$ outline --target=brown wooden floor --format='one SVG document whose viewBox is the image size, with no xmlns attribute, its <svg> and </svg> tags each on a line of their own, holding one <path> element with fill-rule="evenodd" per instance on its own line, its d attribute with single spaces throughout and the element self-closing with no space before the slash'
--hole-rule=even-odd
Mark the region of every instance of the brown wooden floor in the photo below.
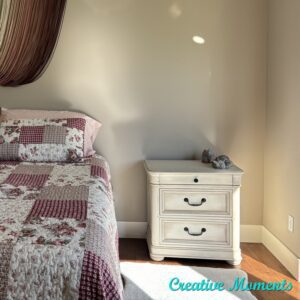
<svg viewBox="0 0 300 300">
<path fill-rule="evenodd" d="M 271 300 L 289 300 L 300 299 L 300 285 L 291 275 L 286 269 L 270 252 L 266 247 L 261 244 L 247 243 L 241 243 L 243 260 L 240 266 L 235 267 L 243 270 L 248 273 L 249 281 L 271 282 L 285 280 L 293 283 L 293 290 L 286 292 L 278 291 L 274 292 L 262 291 L 251 291 L 258 299 Z M 204 260 L 182 259 L 174 259 L 168 258 L 161 262 L 154 262 L 149 258 L 147 245 L 145 240 L 141 239 L 120 239 L 120 261 L 148 262 L 162 264 L 168 264 L 211 267 L 230 268 L 234 268 L 225 262 Z"/>
</svg>

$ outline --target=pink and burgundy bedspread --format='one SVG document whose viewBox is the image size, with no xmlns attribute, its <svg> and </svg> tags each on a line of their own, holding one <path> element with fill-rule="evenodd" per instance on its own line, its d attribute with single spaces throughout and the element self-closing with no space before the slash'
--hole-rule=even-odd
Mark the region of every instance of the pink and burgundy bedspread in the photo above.
<svg viewBox="0 0 300 300">
<path fill-rule="evenodd" d="M 77 163 L 32 163 L 0 162 L 0 299 L 122 299 L 122 285 L 119 267 L 118 246 L 118 238 L 114 206 L 110 181 L 110 172 L 106 161 L 100 156 L 95 156 Z"/>
</svg>

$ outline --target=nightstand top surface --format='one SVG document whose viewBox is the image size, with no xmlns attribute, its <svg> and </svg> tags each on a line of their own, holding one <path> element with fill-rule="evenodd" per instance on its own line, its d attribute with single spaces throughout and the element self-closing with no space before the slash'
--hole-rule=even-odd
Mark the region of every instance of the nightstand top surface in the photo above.
<svg viewBox="0 0 300 300">
<path fill-rule="evenodd" d="M 231 168 L 223 170 L 218 169 L 214 169 L 211 164 L 205 164 L 198 160 L 145 160 L 145 167 L 148 172 L 157 173 L 213 173 L 236 174 L 243 174 L 243 171 L 241 169 L 234 165 Z"/>
</svg>

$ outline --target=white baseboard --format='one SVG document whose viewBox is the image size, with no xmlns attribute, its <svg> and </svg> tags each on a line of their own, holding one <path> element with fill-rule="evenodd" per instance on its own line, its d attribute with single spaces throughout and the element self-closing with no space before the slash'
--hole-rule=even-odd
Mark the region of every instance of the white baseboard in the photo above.
<svg viewBox="0 0 300 300">
<path fill-rule="evenodd" d="M 256 243 L 263 243 L 269 250 L 289 271 L 300 283 L 300 259 L 294 254 L 278 239 L 269 231 L 262 225 L 241 225 L 241 242 Z M 146 238 L 147 222 L 118 222 L 118 229 L 120 238 Z"/>
<path fill-rule="evenodd" d="M 300 281 L 300 258 L 299 258 L 292 252 L 276 237 L 267 229 L 263 226 L 262 227 L 262 242 L 265 246 L 288 270 L 296 279 L 299 283 Z"/>
</svg>

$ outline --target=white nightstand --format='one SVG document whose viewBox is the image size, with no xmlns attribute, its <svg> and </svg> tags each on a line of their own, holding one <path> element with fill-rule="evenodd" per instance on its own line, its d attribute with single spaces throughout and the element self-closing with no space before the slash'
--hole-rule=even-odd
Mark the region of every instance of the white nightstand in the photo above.
<svg viewBox="0 0 300 300">
<path fill-rule="evenodd" d="M 147 175 L 147 194 L 148 223 L 147 240 L 151 258 L 157 261 L 162 260 L 166 257 L 176 257 L 225 260 L 234 265 L 240 264 L 241 260 L 240 239 L 240 188 L 243 171 L 234 165 L 229 170 L 217 170 L 212 168 L 210 164 L 204 164 L 199 161 L 177 160 L 148 160 L 144 162 Z"/>
</svg>

